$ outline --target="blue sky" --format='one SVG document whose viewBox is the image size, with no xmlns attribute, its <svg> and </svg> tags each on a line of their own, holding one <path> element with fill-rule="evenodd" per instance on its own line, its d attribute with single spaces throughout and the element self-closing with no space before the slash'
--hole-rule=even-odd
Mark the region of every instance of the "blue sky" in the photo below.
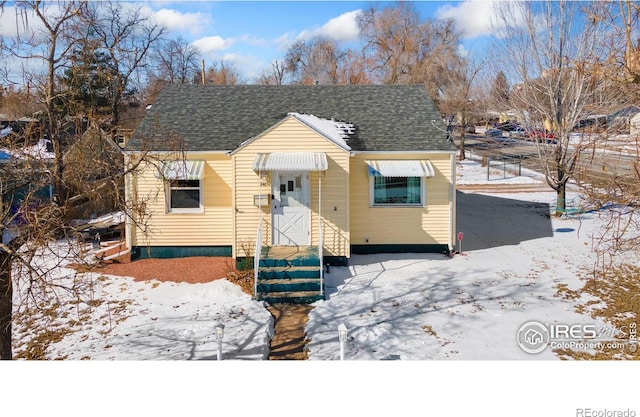
<svg viewBox="0 0 640 417">
<path fill-rule="evenodd" d="M 154 0 L 123 0 L 122 5 L 139 8 L 169 29 L 167 36 L 173 38 L 181 37 L 198 47 L 208 67 L 215 61 L 224 60 L 233 64 L 241 73 L 243 82 L 252 82 L 277 59 L 283 59 L 289 46 L 298 39 L 306 39 L 320 35 L 339 41 L 342 47 L 356 47 L 358 33 L 356 19 L 360 12 L 378 3 L 371 1 L 219 1 L 202 0 L 198 1 Z M 505 0 L 423 1 L 413 2 L 422 18 L 442 19 L 452 18 L 463 37 L 462 48 L 475 53 L 485 45 L 490 31 L 494 3 Z M 18 33 L 16 13 L 12 2 L 8 2 L 0 16 L 0 36 L 11 39 Z M 9 71 L 20 73 L 20 63 L 7 61 Z M 45 2 L 48 13 L 55 13 L 58 2 Z M 33 31 L 38 33 L 38 19 L 28 15 Z M 384 5 L 391 2 L 377 2 Z"/>
<path fill-rule="evenodd" d="M 289 45 L 298 39 L 321 35 L 335 39 L 345 46 L 354 46 L 358 30 L 354 20 L 360 11 L 377 4 L 369 1 L 150 1 L 143 3 L 156 18 L 170 29 L 170 36 L 183 38 L 197 46 L 201 51 L 207 65 L 214 61 L 223 59 L 233 63 L 242 73 L 246 81 L 251 81 L 274 60 L 283 58 Z M 415 1 L 416 8 L 423 18 L 454 18 L 464 35 L 464 47 L 470 49 L 481 43 L 488 33 L 492 0 L 458 2 L 448 1 Z"/>
</svg>

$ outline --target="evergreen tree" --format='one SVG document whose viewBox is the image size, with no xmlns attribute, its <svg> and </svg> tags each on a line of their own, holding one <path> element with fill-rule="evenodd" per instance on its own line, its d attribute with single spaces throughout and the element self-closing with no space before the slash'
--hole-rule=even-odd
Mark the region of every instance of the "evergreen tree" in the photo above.
<svg viewBox="0 0 640 417">
<path fill-rule="evenodd" d="M 110 104 L 114 94 L 117 71 L 111 63 L 111 59 L 108 54 L 96 48 L 91 41 L 87 41 L 75 50 L 70 60 L 71 66 L 65 70 L 61 81 L 66 93 L 61 100 L 67 108 L 68 113 L 74 115 L 84 115 L 88 114 L 103 115 L 108 115 L 110 111 Z"/>
<path fill-rule="evenodd" d="M 506 105 L 508 104 L 511 92 L 511 88 L 503 71 L 499 71 L 493 83 L 491 91 L 492 96 L 499 104 Z"/>
</svg>

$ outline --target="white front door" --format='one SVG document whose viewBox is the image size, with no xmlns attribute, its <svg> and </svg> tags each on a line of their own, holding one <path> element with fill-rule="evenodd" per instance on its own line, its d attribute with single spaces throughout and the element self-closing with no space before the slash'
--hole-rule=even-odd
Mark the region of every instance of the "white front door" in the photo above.
<svg viewBox="0 0 640 417">
<path fill-rule="evenodd" d="M 281 173 L 273 172 L 272 177 L 272 190 L 273 198 L 272 203 L 273 245 L 310 245 L 310 211 L 309 206 L 310 196 L 309 173 Z"/>
</svg>

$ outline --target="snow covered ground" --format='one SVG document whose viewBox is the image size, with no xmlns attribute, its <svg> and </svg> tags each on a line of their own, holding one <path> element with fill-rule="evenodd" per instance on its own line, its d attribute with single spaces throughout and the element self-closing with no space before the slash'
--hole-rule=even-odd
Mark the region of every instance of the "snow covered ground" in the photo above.
<svg viewBox="0 0 640 417">
<path fill-rule="evenodd" d="M 463 232 L 462 254 L 452 257 L 435 254 L 399 254 L 353 255 L 348 268 L 332 268 L 327 277 L 328 299 L 316 303 L 306 329 L 312 341 L 309 345 L 311 359 L 329 360 L 338 358 L 337 326 L 342 322 L 350 329 L 346 352 L 350 359 L 382 360 L 386 359 L 409 360 L 443 359 L 522 360 L 558 359 L 549 348 L 535 355 L 526 353 L 517 345 L 516 335 L 521 325 L 530 321 L 554 324 L 589 324 L 605 329 L 608 324 L 575 312 L 575 306 L 590 301 L 587 295 L 571 302 L 559 297 L 557 285 L 562 284 L 575 291 L 584 285 L 579 276 L 588 276 L 589 269 L 593 267 L 592 240 L 598 221 L 598 213 L 587 213 L 571 218 L 555 218 L 548 216 L 555 206 L 554 192 L 539 191 L 510 194 L 501 192 L 476 194 L 458 191 L 458 231 Z M 476 161 L 468 160 L 457 165 L 461 184 L 487 184 L 487 189 L 502 191 L 499 184 L 523 184 L 540 183 L 544 180 L 536 173 L 524 169 L 522 177 L 486 182 L 486 170 Z M 569 198 L 578 200 L 579 196 L 573 194 Z"/>
<path fill-rule="evenodd" d="M 517 343 L 517 333 L 521 325 L 532 320 L 550 324 L 594 324 L 604 329 L 607 324 L 576 312 L 575 305 L 588 301 L 588 297 L 570 301 L 558 296 L 557 285 L 563 284 L 574 290 L 584 285 L 579 277 L 593 267 L 592 236 L 598 225 L 598 213 L 587 213 L 575 218 L 550 218 L 556 195 L 546 191 L 503 193 L 500 183 L 543 184 L 538 174 L 524 170 L 521 178 L 490 181 L 487 190 L 458 191 L 458 231 L 463 231 L 462 254 L 451 257 L 435 254 L 397 254 L 353 255 L 349 267 L 333 267 L 326 276 L 327 300 L 316 302 L 306 326 L 310 361 L 303 364 L 249 365 L 236 361 L 187 369 L 170 365 L 128 364 L 99 365 L 98 369 L 127 388 L 134 384 L 125 377 L 129 368 L 150 378 L 145 380 L 149 387 L 160 388 L 166 383 L 186 396 L 183 412 L 199 401 L 187 404 L 191 395 L 219 398 L 205 387 L 215 386 L 242 403 L 225 410 L 239 410 L 258 391 L 266 390 L 272 377 L 309 400 L 317 395 L 318 410 L 306 414 L 323 415 L 339 406 L 326 403 L 336 400 L 364 415 L 428 414 L 432 410 L 459 415 L 503 415 L 500 410 L 513 410 L 508 403 L 478 409 L 480 400 L 495 393 L 488 382 L 503 393 L 522 394 L 521 390 L 556 386 L 557 367 L 548 366 L 557 359 L 550 348 L 536 354 L 525 353 Z M 51 328 L 71 327 L 73 331 L 48 348 L 48 358 L 80 359 L 151 360 L 215 359 L 216 346 L 214 327 L 217 322 L 225 324 L 224 359 L 265 359 L 274 324 L 265 308 L 225 280 L 204 284 L 178 284 L 155 282 L 135 282 L 130 278 L 92 275 L 84 295 L 101 301 L 82 309 L 78 303 L 63 302 L 57 315 L 38 317 Z M 473 160 L 457 165 L 461 184 L 486 184 L 486 169 Z M 570 386 L 564 390 L 574 394 L 574 402 L 562 412 L 548 415 L 576 415 L 576 406 L 608 406 L 606 394 L 597 400 Z M 350 365 L 327 365 L 339 358 L 338 326 L 343 322 L 347 327 L 346 359 L 352 361 Z M 591 377 L 593 370 L 565 365 L 573 380 Z M 371 393 L 382 387 L 382 392 L 398 394 L 394 408 Z M 549 411 L 549 404 L 541 402 L 525 411 L 518 408 L 519 415 L 539 415 L 540 410 Z M 35 336 L 15 328 L 16 348 Z M 268 416 L 275 406 L 267 401 L 250 406 Z M 397 360 L 395 367 L 372 365 L 371 361 Z M 149 404 L 143 410 L 153 409 L 167 416 L 173 408 L 156 409 Z M 72 280 L 75 274 L 65 268 L 58 273 Z M 625 388 L 608 393 L 615 398 L 627 392 Z M 621 407 L 639 406 L 637 400 L 631 403 L 615 403 Z M 467 395 L 467 400 L 457 403 L 460 395 Z M 72 372 L 84 370 L 71 364 Z M 243 392 L 239 398 L 234 388 Z M 467 410 L 462 414 L 451 409 Z M 560 395 L 554 390 L 547 395 Z"/>
</svg>

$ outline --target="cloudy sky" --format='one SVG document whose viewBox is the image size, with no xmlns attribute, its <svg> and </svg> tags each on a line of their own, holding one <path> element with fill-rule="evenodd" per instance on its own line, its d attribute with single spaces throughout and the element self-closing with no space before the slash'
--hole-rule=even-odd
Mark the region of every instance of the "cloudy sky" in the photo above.
<svg viewBox="0 0 640 417">
<path fill-rule="evenodd" d="M 172 36 L 180 36 L 197 46 L 201 51 L 206 62 L 223 59 L 233 62 L 242 71 L 249 81 L 276 59 L 280 59 L 285 55 L 287 47 L 296 40 L 321 35 L 340 41 L 344 46 L 355 46 L 358 34 L 356 19 L 361 11 L 376 4 L 370 1 L 225 1 L 221 2 L 205 1 L 175 1 L 171 2 L 148 2 L 144 4 L 156 17 L 170 29 Z M 416 8 L 423 18 L 453 19 L 464 36 L 464 47 L 468 49 L 476 47 L 490 32 L 492 0 L 469 0 L 460 2 L 448 1 L 416 1 Z"/>
<path fill-rule="evenodd" d="M 232 62 L 241 72 L 245 82 L 253 82 L 274 60 L 283 58 L 288 47 L 297 40 L 322 35 L 341 42 L 344 47 L 357 47 L 358 31 L 356 21 L 358 14 L 377 3 L 372 1 L 214 1 L 207 0 L 191 1 L 152 0 L 143 1 L 123 0 L 128 6 L 141 8 L 169 29 L 168 36 L 174 38 L 181 37 L 199 48 L 207 66 L 220 59 Z M 490 32 L 493 8 L 492 3 L 498 0 L 434 1 L 415 1 L 415 6 L 422 18 L 453 19 L 463 36 L 463 49 L 472 50 L 480 48 Z M 0 17 L 0 35 L 4 37 L 16 36 L 16 16 L 9 3 Z M 377 2 L 384 5 L 390 2 Z"/>
</svg>

